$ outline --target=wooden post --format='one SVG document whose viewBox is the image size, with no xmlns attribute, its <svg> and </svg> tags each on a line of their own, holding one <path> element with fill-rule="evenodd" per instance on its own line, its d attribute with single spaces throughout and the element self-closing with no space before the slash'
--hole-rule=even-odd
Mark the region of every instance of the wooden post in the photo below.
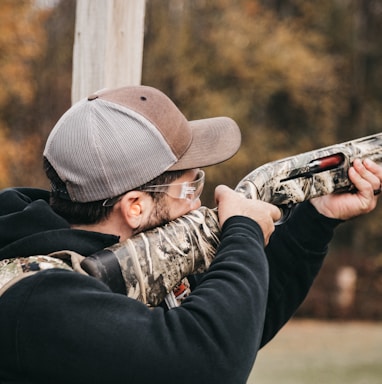
<svg viewBox="0 0 382 384">
<path fill-rule="evenodd" d="M 72 91 L 72 104 L 99 89 L 129 85 L 137 85 L 141 83 L 142 60 L 143 51 L 144 29 L 145 0 L 77 0 L 75 31 L 73 58 Z"/>
</svg>

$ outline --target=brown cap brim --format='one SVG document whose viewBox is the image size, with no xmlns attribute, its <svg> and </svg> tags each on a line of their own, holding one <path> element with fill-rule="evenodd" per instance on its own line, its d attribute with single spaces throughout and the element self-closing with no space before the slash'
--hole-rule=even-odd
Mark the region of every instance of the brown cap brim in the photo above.
<svg viewBox="0 0 382 384">
<path fill-rule="evenodd" d="M 189 147 L 182 157 L 172 166 L 167 170 L 180 170 L 205 167 L 220 163 L 232 157 L 239 149 L 241 142 L 241 135 L 240 130 L 235 121 L 227 117 L 216 117 L 207 119 L 188 121 L 192 131 L 192 141 Z"/>
</svg>

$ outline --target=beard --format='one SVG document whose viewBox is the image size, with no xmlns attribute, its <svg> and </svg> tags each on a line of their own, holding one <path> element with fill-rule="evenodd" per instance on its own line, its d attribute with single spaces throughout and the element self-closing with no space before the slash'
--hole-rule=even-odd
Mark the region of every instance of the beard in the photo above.
<svg viewBox="0 0 382 384">
<path fill-rule="evenodd" d="M 149 218 L 146 222 L 142 224 L 133 231 L 133 235 L 164 225 L 171 221 L 169 212 L 168 208 L 165 203 L 164 198 L 159 198 L 157 200 L 152 213 Z"/>
</svg>

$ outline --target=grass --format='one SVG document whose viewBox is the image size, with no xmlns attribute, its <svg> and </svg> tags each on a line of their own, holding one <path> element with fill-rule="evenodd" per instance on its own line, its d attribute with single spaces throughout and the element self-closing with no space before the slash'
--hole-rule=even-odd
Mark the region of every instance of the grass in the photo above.
<svg viewBox="0 0 382 384">
<path fill-rule="evenodd" d="M 271 342 L 260 351 L 247 384 L 334 384 L 382 384 L 382 323 L 356 322 L 325 322 L 309 320 L 293 320 L 288 323 Z"/>
</svg>

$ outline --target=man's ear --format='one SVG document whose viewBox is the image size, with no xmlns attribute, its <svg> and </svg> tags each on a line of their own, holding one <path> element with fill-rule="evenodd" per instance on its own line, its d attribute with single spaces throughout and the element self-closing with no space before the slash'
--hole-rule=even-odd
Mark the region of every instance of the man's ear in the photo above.
<svg viewBox="0 0 382 384">
<path fill-rule="evenodd" d="M 130 191 L 124 195 L 120 201 L 120 207 L 123 218 L 129 226 L 133 229 L 139 227 L 143 218 L 143 214 L 148 205 L 147 199 L 147 195 L 139 191 Z"/>
</svg>

